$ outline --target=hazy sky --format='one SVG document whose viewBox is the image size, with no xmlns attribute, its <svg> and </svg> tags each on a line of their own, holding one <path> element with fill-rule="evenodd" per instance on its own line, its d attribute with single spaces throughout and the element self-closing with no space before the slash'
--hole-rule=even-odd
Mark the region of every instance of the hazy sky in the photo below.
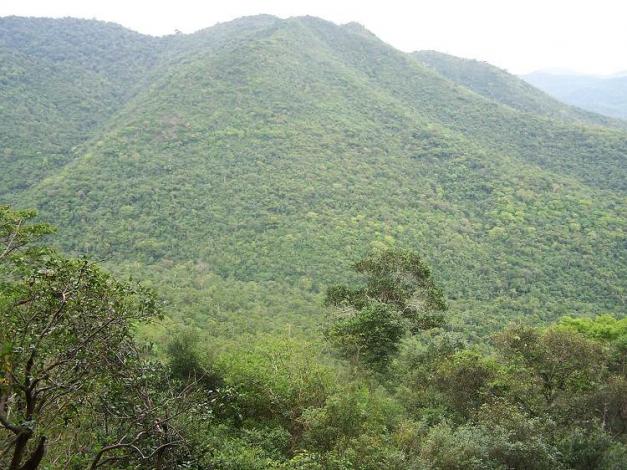
<svg viewBox="0 0 627 470">
<path fill-rule="evenodd" d="M 355 21 L 361 23 L 385 41 L 402 50 L 434 49 L 465 57 L 485 60 L 516 73 L 523 73 L 542 68 L 563 68 L 588 73 L 607 74 L 627 69 L 627 0 L 391 0 L 379 1 L 357 0 L 174 0 L 0 0 L 0 16 L 8 15 L 94 18 L 116 22 L 140 32 L 155 35 L 170 34 L 176 29 L 187 33 L 242 16 L 263 13 L 284 17 L 309 14 L 340 23 Z"/>
</svg>

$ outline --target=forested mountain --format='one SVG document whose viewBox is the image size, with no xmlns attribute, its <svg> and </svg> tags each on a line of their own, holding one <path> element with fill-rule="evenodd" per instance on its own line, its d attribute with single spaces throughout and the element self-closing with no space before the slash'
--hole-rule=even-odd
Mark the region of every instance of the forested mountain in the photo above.
<svg viewBox="0 0 627 470">
<path fill-rule="evenodd" d="M 443 71 L 389 47 L 359 25 L 338 26 L 312 17 L 281 19 L 265 16 L 240 19 L 189 35 L 176 35 L 160 39 L 141 36 L 113 25 L 90 21 L 3 18 L 2 49 L 16 58 L 4 63 L 3 90 L 14 102 L 3 108 L 2 140 L 11 143 L 2 156 L 5 200 L 39 208 L 43 216 L 63 227 L 62 248 L 109 260 L 118 270 L 146 270 L 181 306 L 181 317 L 201 325 L 249 308 L 284 325 L 282 314 L 316 311 L 321 288 L 347 275 L 350 263 L 372 246 L 398 245 L 420 249 L 438 272 L 458 317 L 484 326 L 522 313 L 549 319 L 560 313 L 623 311 L 626 270 L 623 254 L 627 132 L 584 122 L 604 120 L 556 104 L 533 89 L 522 88 L 539 105 L 524 104 L 522 98 L 482 92 L 470 83 L 451 82 L 455 60 Z M 26 59 L 32 69 L 50 67 L 50 74 L 25 73 Z M 206 287 L 221 285 L 220 292 L 238 292 L 237 300 Z M 559 121 L 548 116 L 568 111 Z M 57 120 L 53 109 L 64 110 Z"/>
<path fill-rule="evenodd" d="M 538 71 L 521 77 L 528 82 L 565 103 L 608 116 L 627 120 L 627 75 L 619 74 L 603 77 L 562 73 L 557 73 Z"/>
<path fill-rule="evenodd" d="M 87 139 L 134 94 L 156 61 L 157 52 L 153 44 L 156 40 L 127 30 L 115 24 L 69 19 L 60 20 L 13 18 L 0 18 L 0 108 L 2 163 L 8 170 L 0 173 L 0 197 L 9 197 L 37 182 L 72 159 L 74 147 Z"/>
<path fill-rule="evenodd" d="M 282 19 L 266 15 L 242 18 L 194 33 L 157 38 L 134 33 L 114 24 L 74 19 L 0 18 L 0 467 L 12 470 L 46 468 L 307 469 L 621 469 L 627 456 L 625 344 L 627 129 L 618 121 L 565 106 L 507 73 L 488 65 L 431 52 L 408 54 L 395 50 L 358 24 L 337 25 L 314 17 Z"/>
<path fill-rule="evenodd" d="M 566 105 L 555 99 L 550 98 L 546 93 L 554 95 L 553 91 L 534 83 L 532 79 L 526 81 L 487 63 L 469 59 L 465 59 L 434 51 L 417 51 L 412 54 L 418 60 L 453 81 L 485 97 L 518 110 L 542 115 L 551 118 L 575 122 L 627 128 L 624 122 L 610 119 L 606 117 Z M 564 100 L 573 105 L 579 104 Z M 583 109 L 591 109 L 583 105 Z M 531 86 L 527 81 L 538 87 Z"/>
</svg>

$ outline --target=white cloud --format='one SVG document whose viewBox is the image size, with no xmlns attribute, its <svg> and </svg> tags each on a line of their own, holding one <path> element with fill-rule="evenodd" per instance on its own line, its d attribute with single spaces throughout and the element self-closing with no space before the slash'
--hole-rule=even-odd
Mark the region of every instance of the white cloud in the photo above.
<svg viewBox="0 0 627 470">
<path fill-rule="evenodd" d="M 3 0 L 0 4 L 0 16 L 10 15 L 95 18 L 115 22 L 144 33 L 156 35 L 173 33 L 175 29 L 190 32 L 241 16 L 266 13 L 284 17 L 309 14 L 340 23 L 359 21 L 385 41 L 402 50 L 434 49 L 453 54 L 487 61 L 516 73 L 522 73 L 541 68 L 566 68 L 583 72 L 604 74 L 627 69 L 627 2 L 623 0 L 452 0 L 377 1 L 357 0 L 236 0 L 217 1 L 185 0 L 156 1 L 139 0 Z"/>
</svg>

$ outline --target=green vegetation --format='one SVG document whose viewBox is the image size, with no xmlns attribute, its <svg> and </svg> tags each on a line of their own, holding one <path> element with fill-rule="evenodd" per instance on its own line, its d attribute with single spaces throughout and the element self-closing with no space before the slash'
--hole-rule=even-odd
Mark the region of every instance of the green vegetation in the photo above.
<svg viewBox="0 0 627 470">
<path fill-rule="evenodd" d="M 114 24 L 69 19 L 59 20 L 7 17 L 0 19 L 0 121 L 2 128 L 0 135 L 0 162 L 7 171 L 0 172 L 0 197 L 4 199 L 13 197 L 73 160 L 76 156 L 76 147 L 87 139 L 132 97 L 156 60 L 155 39 L 134 33 Z"/>
<path fill-rule="evenodd" d="M 0 204 L 35 208 L 61 232 L 48 243 L 51 226 L 32 223 L 35 211 L 0 207 L 0 467 L 13 470 L 42 468 L 391 469 L 620 468 L 627 457 L 625 412 L 626 284 L 625 232 L 627 131 L 622 123 L 561 105 L 497 68 L 436 53 L 405 54 L 386 45 L 358 24 L 339 26 L 319 19 L 258 16 L 223 24 L 193 34 L 151 38 L 99 21 L 0 18 Z"/>
<path fill-rule="evenodd" d="M 410 252 L 390 249 L 371 255 L 355 265 L 356 271 L 368 276 L 367 287 L 355 290 L 345 286 L 338 286 L 328 290 L 325 303 L 339 308 L 341 313 L 326 332 L 328 338 L 344 351 L 345 355 L 357 362 L 363 361 L 376 368 L 386 367 L 391 356 L 398 351 L 400 339 L 409 332 L 416 332 L 442 326 L 445 322 L 441 312 L 447 309 L 442 291 L 434 285 L 429 268 L 418 256 Z"/>
<path fill-rule="evenodd" d="M 169 448 L 179 448 L 182 439 L 177 422 L 185 406 L 196 403 L 187 401 L 192 386 L 172 382 L 161 365 L 149 359 L 132 338 L 133 324 L 145 321 L 159 313 L 153 296 L 139 285 L 118 282 L 87 259 L 65 259 L 49 249 L 32 245 L 38 238 L 50 232 L 50 226 L 29 224 L 33 211 L 13 211 L 5 207 L 0 207 L 0 356 L 0 467 L 12 470 L 30 470 L 45 466 L 95 468 L 105 464 L 140 467 L 150 458 L 160 466 L 177 463 Z"/>
<path fill-rule="evenodd" d="M 3 116 L 0 134 L 18 153 L 2 157 L 4 199 L 21 207 L 37 207 L 45 217 L 64 226 L 64 237 L 57 242 L 65 252 L 92 255 L 120 274 L 137 274 L 178 305 L 174 321 L 221 335 L 226 331 L 284 330 L 286 323 L 305 330 L 316 324 L 323 288 L 351 276 L 350 265 L 374 246 L 400 246 L 420 250 L 448 294 L 453 324 L 484 334 L 520 316 L 545 323 L 565 314 L 624 313 L 626 268 L 623 253 L 627 134 L 619 129 L 586 124 L 584 118 L 549 119 L 546 112 L 531 107 L 522 112 L 452 82 L 407 54 L 394 50 L 357 25 L 338 26 L 313 18 L 280 19 L 263 16 L 237 20 L 190 35 L 176 35 L 156 40 L 98 22 L 67 20 L 2 19 L 3 47 L 39 63 L 54 62 L 61 71 L 94 61 L 117 100 L 107 100 L 108 115 L 81 106 L 81 112 L 104 116 L 57 152 L 45 150 L 60 133 L 44 131 L 40 139 L 24 131 L 49 115 L 45 111 Z M 30 74 L 55 90 L 40 90 L 20 76 L 8 75 L 9 89 L 26 90 L 55 103 L 62 93 L 80 93 L 63 76 Z M 32 95 L 14 92 L 19 105 L 7 107 L 8 112 L 30 104 Z M 63 106 L 68 120 L 84 122 L 83 114 Z M 67 35 L 86 39 L 72 49 L 63 38 Z M 99 45 L 111 43 L 120 45 L 105 55 Z M 43 150 L 41 156 L 29 151 L 31 145 Z M 49 165 L 52 153 L 62 159 Z M 84 79 L 85 93 L 94 88 Z"/>
<path fill-rule="evenodd" d="M 474 60 L 464 59 L 434 51 L 420 51 L 412 54 L 418 61 L 431 68 L 454 82 L 475 92 L 487 98 L 520 111 L 537 114 L 559 120 L 596 125 L 601 125 L 626 128 L 626 123 L 566 105 L 550 97 L 525 81 L 487 63 Z M 542 86 L 537 85 L 541 89 L 551 93 Z M 534 80 L 528 80 L 534 85 Z M 574 105 L 578 104 L 565 100 Z"/>
<path fill-rule="evenodd" d="M 415 254 L 400 250 L 380 249 L 355 265 L 369 276 L 365 288 L 336 287 L 328 290 L 328 301 L 341 311 L 350 306 L 356 318 L 368 317 L 367 326 L 354 335 L 332 335 L 337 350 L 310 338 L 261 334 L 217 341 L 184 330 L 172 331 L 165 347 L 152 350 L 132 337 L 133 325 L 160 313 L 153 294 L 136 283 L 117 281 L 88 259 L 67 259 L 36 243 L 51 227 L 31 224 L 33 212 L 0 209 L 0 316 L 4 328 L 0 332 L 0 466 L 10 469 L 65 468 L 298 469 L 385 469 L 621 468 L 627 453 L 624 399 L 627 389 L 625 370 L 625 321 L 607 315 L 583 319 L 565 318 L 545 329 L 513 324 L 481 344 L 471 345 L 441 317 L 426 325 L 423 320 L 444 309 L 443 293 L 433 284 L 428 266 Z M 362 354 L 350 355 L 348 363 L 339 358 L 356 337 L 366 338 Z M 390 315 L 401 328 L 388 328 Z"/>
</svg>

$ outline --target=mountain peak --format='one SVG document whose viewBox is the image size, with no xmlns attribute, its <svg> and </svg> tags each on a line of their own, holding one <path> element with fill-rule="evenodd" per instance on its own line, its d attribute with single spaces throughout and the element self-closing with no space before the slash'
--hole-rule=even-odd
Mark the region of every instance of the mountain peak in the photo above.
<svg viewBox="0 0 627 470">
<path fill-rule="evenodd" d="M 362 24 L 358 22 L 349 22 L 342 25 L 341 26 L 347 30 L 354 32 L 361 33 L 374 36 L 374 33 L 373 33 L 369 30 Z"/>
</svg>

